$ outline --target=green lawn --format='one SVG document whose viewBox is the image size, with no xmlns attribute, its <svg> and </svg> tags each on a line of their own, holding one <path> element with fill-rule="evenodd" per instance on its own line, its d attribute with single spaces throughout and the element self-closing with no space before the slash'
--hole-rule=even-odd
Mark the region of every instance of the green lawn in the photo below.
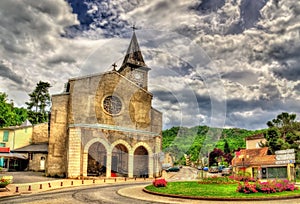
<svg viewBox="0 0 300 204">
<path fill-rule="evenodd" d="M 198 182 L 192 181 L 190 182 L 168 182 L 167 187 L 161 187 L 157 188 L 152 185 L 147 186 L 146 189 L 150 191 L 161 193 L 170 194 L 180 195 L 193 196 L 207 197 L 228 198 L 245 198 L 266 197 L 274 197 L 287 196 L 298 195 L 300 194 L 300 190 L 294 191 L 288 191 L 276 193 L 269 194 L 261 193 L 246 194 L 237 192 L 236 191 L 238 184 L 198 184 Z"/>
</svg>

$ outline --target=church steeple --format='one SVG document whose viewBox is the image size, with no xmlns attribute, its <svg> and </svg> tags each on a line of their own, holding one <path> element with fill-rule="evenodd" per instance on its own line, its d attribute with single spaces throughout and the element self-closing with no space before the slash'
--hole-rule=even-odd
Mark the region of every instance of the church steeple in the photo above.
<svg viewBox="0 0 300 204">
<path fill-rule="evenodd" d="M 139 45 L 137 39 L 135 32 L 134 30 L 133 33 L 133 34 L 128 48 L 125 56 L 121 67 L 120 70 L 124 69 L 126 66 L 127 65 L 135 67 L 145 67 L 146 65 L 143 58 Z"/>
<path fill-rule="evenodd" d="M 135 32 L 135 28 L 133 25 L 133 34 L 130 43 L 123 61 L 121 66 L 118 72 L 136 84 L 140 87 L 146 90 L 147 90 L 148 84 L 148 71 L 152 69 L 147 67 L 143 58 L 142 53 L 139 46 Z"/>
</svg>

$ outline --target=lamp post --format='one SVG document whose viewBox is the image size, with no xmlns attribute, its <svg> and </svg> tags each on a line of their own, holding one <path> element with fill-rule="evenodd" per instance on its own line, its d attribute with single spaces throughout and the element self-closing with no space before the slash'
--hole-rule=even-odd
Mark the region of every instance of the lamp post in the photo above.
<svg viewBox="0 0 300 204">
<path fill-rule="evenodd" d="M 243 176 L 245 176 L 245 170 L 244 161 L 244 157 L 242 157 L 242 162 L 243 172 Z"/>
</svg>

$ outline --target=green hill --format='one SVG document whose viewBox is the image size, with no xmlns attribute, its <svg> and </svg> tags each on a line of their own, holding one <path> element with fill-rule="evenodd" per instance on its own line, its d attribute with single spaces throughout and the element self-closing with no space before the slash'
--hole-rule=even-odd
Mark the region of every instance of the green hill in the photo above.
<svg viewBox="0 0 300 204">
<path fill-rule="evenodd" d="M 162 146 L 164 153 L 168 152 L 172 154 L 175 158 L 175 163 L 184 163 L 184 153 L 191 156 L 190 160 L 194 162 L 201 156 L 207 156 L 214 148 L 218 148 L 224 151 L 224 147 L 227 140 L 229 150 L 232 154 L 237 149 L 246 147 L 245 140 L 246 137 L 266 131 L 264 130 L 248 130 L 235 128 L 225 129 L 215 128 L 211 128 L 207 126 L 197 126 L 195 127 L 188 128 L 186 127 L 173 127 L 162 132 L 163 137 L 162 140 Z"/>
</svg>

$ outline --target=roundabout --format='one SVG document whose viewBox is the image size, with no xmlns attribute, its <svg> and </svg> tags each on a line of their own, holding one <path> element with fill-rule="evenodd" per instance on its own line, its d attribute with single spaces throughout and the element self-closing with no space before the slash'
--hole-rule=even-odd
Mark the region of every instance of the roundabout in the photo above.
<svg viewBox="0 0 300 204">
<path fill-rule="evenodd" d="M 232 191 L 224 195 L 217 191 L 228 188 L 232 190 L 231 186 L 225 185 L 219 187 L 221 188 L 214 188 L 210 185 L 202 184 L 198 184 L 197 182 L 193 182 L 194 184 L 197 183 L 196 185 L 203 185 L 197 189 L 193 188 L 195 186 L 186 182 L 179 182 L 182 183 L 186 183 L 186 186 L 190 186 L 189 190 L 191 193 L 184 191 L 180 192 L 176 191 L 176 194 L 168 193 L 164 193 L 163 190 L 159 192 L 154 190 L 152 185 L 149 185 L 142 189 L 146 193 L 158 196 L 177 198 L 187 199 L 194 200 L 199 200 L 222 201 L 263 201 L 272 201 L 279 200 L 294 199 L 298 204 L 300 201 L 300 192 L 299 190 L 291 192 L 286 192 L 288 193 L 283 192 L 270 194 L 242 194 Z M 192 195 L 198 193 L 200 189 L 205 189 L 198 195 Z M 178 188 L 184 188 L 184 185 Z M 214 191 L 213 194 L 209 192 Z"/>
</svg>

